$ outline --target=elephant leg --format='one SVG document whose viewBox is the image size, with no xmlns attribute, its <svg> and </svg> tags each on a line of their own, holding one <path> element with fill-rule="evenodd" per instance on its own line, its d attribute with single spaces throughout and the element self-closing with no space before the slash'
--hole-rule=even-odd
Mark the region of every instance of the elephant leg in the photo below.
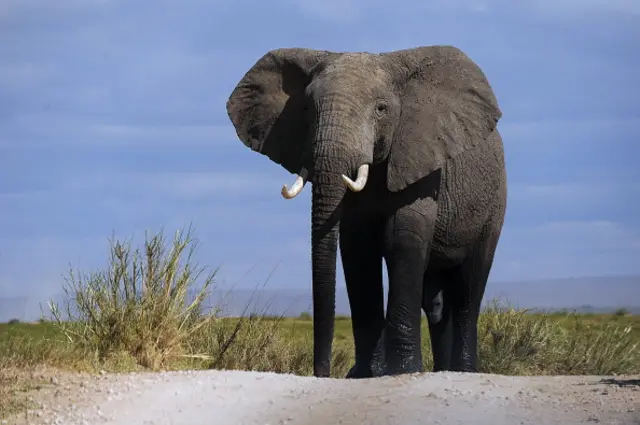
<svg viewBox="0 0 640 425">
<path fill-rule="evenodd" d="M 355 364 L 347 374 L 347 378 L 365 378 L 382 375 L 384 366 L 384 354 L 382 348 L 382 335 L 384 328 L 384 298 L 382 279 L 382 226 L 373 224 L 366 221 L 351 220 L 343 218 L 341 222 L 340 233 L 340 249 L 352 318 L 352 328 L 355 346 Z"/>
<path fill-rule="evenodd" d="M 386 374 L 390 375 L 419 372 L 423 371 L 421 348 L 421 327 L 423 292 L 423 279 L 428 259 L 437 211 L 437 206 L 433 200 L 423 198 L 424 205 L 416 206 L 412 205 L 402 208 L 388 221 L 386 230 L 384 254 L 387 266 L 389 279 L 389 291 L 387 305 L 385 337 L 385 346 Z"/>
<path fill-rule="evenodd" d="M 488 232 L 472 253 L 462 264 L 451 271 L 450 291 L 446 292 L 445 303 L 451 303 L 453 327 L 453 341 L 451 359 L 451 371 L 477 372 L 477 326 L 481 303 L 492 265 L 495 251 L 499 237 L 499 231 L 493 230 Z"/>
<path fill-rule="evenodd" d="M 451 358 L 453 338 L 453 329 L 451 317 L 451 304 L 445 301 L 445 283 L 446 277 L 443 271 L 433 271 L 427 270 L 424 277 L 423 298 L 423 309 L 426 315 L 429 328 L 430 341 L 432 349 L 434 363 L 433 368 L 434 372 L 450 370 L 451 366 Z"/>
</svg>

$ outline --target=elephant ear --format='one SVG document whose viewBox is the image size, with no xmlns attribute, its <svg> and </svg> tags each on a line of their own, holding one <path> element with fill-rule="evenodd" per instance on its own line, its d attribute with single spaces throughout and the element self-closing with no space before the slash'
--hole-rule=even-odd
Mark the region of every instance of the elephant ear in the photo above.
<svg viewBox="0 0 640 425">
<path fill-rule="evenodd" d="M 492 89 L 481 69 L 459 49 L 452 46 L 425 46 L 386 54 L 401 68 L 397 83 L 402 91 L 401 100 L 402 107 L 399 126 L 390 151 L 387 181 L 389 191 L 399 191 L 443 166 L 447 160 L 483 142 L 496 127 L 501 113 Z"/>
<path fill-rule="evenodd" d="M 266 156 L 292 173 L 298 173 L 301 169 L 308 133 L 308 124 L 305 118 L 305 89 L 311 80 L 311 69 L 333 53 L 312 49 L 288 48 L 269 51 L 254 64 L 235 87 L 226 104 L 227 112 L 239 138 L 247 147 Z"/>
</svg>

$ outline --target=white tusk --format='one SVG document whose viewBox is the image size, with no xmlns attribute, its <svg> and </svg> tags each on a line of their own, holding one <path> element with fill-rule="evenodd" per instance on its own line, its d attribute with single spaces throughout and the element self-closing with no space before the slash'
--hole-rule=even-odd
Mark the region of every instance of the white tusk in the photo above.
<svg viewBox="0 0 640 425">
<path fill-rule="evenodd" d="M 305 182 L 303 177 L 298 175 L 294 183 L 290 189 L 288 189 L 287 184 L 283 185 L 281 192 L 282 196 L 286 199 L 291 199 L 298 195 L 302 190 L 304 186 Z"/>
<path fill-rule="evenodd" d="M 348 176 L 342 175 L 342 177 L 348 187 L 354 192 L 358 192 L 364 189 L 367 182 L 369 169 L 369 164 L 362 164 L 358 169 L 356 181 L 352 181 Z"/>
</svg>

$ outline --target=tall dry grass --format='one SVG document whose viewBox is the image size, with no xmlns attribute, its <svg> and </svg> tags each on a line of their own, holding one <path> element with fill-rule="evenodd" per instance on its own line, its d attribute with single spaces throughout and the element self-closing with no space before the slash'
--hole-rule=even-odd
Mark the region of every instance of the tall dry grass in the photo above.
<svg viewBox="0 0 640 425">
<path fill-rule="evenodd" d="M 111 245 L 109 262 L 107 269 L 85 274 L 71 270 L 63 288 L 70 302 L 64 317 L 57 303 L 50 303 L 50 308 L 58 326 L 69 342 L 91 353 L 99 360 L 124 353 L 130 355 L 139 365 L 153 369 L 165 367 L 174 360 L 187 352 L 188 341 L 198 330 L 211 324 L 216 318 L 215 312 L 202 312 L 202 303 L 210 293 L 216 270 L 209 272 L 201 279 L 206 270 L 195 265 L 192 258 L 197 245 L 189 230 L 185 233 L 178 231 L 168 247 L 162 232 L 151 237 L 146 236 L 143 248 L 132 250 L 130 243 L 117 241 Z M 188 297 L 192 288 L 199 288 L 196 296 L 191 301 Z"/>
</svg>

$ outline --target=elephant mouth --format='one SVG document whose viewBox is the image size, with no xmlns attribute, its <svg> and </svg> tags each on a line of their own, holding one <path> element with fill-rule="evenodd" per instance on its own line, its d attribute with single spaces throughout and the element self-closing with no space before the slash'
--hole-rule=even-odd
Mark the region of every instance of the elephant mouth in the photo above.
<svg viewBox="0 0 640 425">
<path fill-rule="evenodd" d="M 303 167 L 296 177 L 296 178 L 290 189 L 285 183 L 282 188 L 281 193 L 284 199 L 292 199 L 302 192 L 303 189 L 308 180 L 309 173 L 306 168 Z M 355 181 L 343 174 L 341 176 L 346 186 L 353 192 L 359 192 L 363 190 L 367 183 L 369 172 L 369 164 L 361 164 L 357 171 L 357 176 Z"/>
</svg>

